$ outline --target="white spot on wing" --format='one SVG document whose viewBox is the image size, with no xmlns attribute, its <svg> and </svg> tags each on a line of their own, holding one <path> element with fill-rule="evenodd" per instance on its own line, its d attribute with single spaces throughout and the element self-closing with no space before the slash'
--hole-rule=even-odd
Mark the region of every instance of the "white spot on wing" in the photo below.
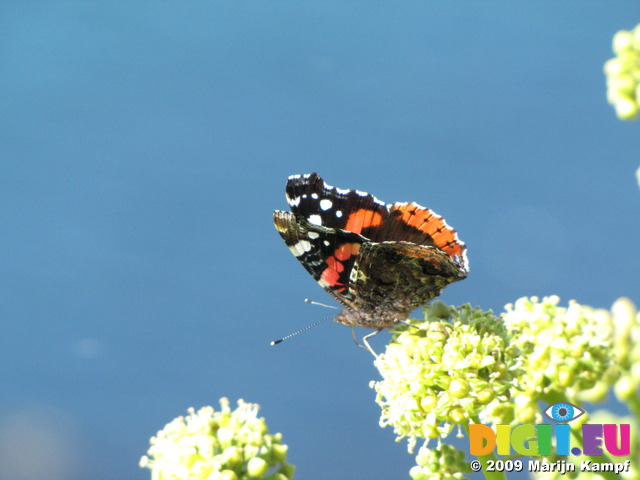
<svg viewBox="0 0 640 480">
<path fill-rule="evenodd" d="M 320 215 L 310 215 L 308 219 L 309 223 L 320 226 L 322 225 L 322 221 Z"/>
<path fill-rule="evenodd" d="M 315 192 L 311 194 L 311 197 L 314 199 L 318 199 L 318 197 L 317 192 L 316 194 Z"/>
<path fill-rule="evenodd" d="M 324 240 L 323 243 L 324 245 L 328 247 L 329 245 L 330 247 L 330 242 L 328 240 Z"/>
<path fill-rule="evenodd" d="M 309 231 L 308 234 L 307 234 L 310 239 L 314 240 L 318 238 L 319 238 L 320 235 L 316 232 Z"/>
<path fill-rule="evenodd" d="M 332 201 L 328 199 L 322 199 L 320 202 L 320 208 L 324 211 L 329 210 L 333 205 Z"/>
<path fill-rule="evenodd" d="M 299 197 L 290 198 L 289 197 L 288 202 L 291 207 L 297 207 L 300 203 L 300 197 L 298 196 Z"/>
<path fill-rule="evenodd" d="M 341 210 L 337 210 L 335 213 L 336 217 L 341 218 L 343 214 L 343 212 Z"/>
<path fill-rule="evenodd" d="M 300 240 L 300 241 L 290 247 L 291 249 L 297 257 L 302 255 L 307 252 L 311 250 L 312 247 L 310 242 L 307 240 Z"/>
</svg>

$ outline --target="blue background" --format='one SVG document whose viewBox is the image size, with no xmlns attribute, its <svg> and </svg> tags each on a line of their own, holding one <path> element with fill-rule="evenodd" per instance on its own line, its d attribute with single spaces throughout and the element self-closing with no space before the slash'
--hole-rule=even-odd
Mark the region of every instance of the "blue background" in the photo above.
<svg viewBox="0 0 640 480">
<path fill-rule="evenodd" d="M 606 309 L 621 295 L 638 301 L 640 192 L 633 173 L 640 163 L 639 124 L 620 122 L 605 99 L 604 62 L 611 57 L 612 34 L 640 22 L 637 2 L 418 2 L 242 1 L 238 2 L 4 2 L 0 8 L 0 232 L 0 356 L 0 479 L 149 479 L 149 472 L 136 466 L 152 435 L 190 406 L 216 405 L 220 396 L 260 403 L 271 430 L 282 432 L 301 480 L 406 478 L 414 459 L 388 429 L 378 427 L 379 410 L 368 381 L 378 378 L 370 355 L 354 346 L 348 328 L 329 322 L 275 348 L 268 343 L 331 313 L 302 303 L 304 298 L 331 301 L 296 262 L 272 226 L 272 210 L 285 209 L 284 186 L 287 175 L 317 171 L 332 185 L 369 191 L 384 201 L 417 201 L 443 215 L 469 247 L 470 278 L 447 289 L 441 299 L 452 304 L 470 303 L 498 311 L 522 295 L 556 295 Z M 372 340 L 379 351 L 389 336 Z"/>
</svg>

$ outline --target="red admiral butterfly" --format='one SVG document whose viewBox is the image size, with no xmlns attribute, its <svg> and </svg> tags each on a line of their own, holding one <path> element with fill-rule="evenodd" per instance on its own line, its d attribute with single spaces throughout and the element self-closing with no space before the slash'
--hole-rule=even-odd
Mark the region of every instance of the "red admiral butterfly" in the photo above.
<svg viewBox="0 0 640 480">
<path fill-rule="evenodd" d="M 369 194 L 355 190 L 345 190 L 328 186 L 317 173 L 289 176 L 286 187 L 286 197 L 292 212 L 274 211 L 274 224 L 288 247 L 315 280 L 345 308 L 333 318 L 339 323 L 376 329 L 375 334 L 408 318 L 411 311 L 438 296 L 446 285 L 466 278 L 468 271 L 465 244 L 459 240 L 457 234 L 438 214 L 415 203 L 401 203 L 385 204 Z"/>
</svg>

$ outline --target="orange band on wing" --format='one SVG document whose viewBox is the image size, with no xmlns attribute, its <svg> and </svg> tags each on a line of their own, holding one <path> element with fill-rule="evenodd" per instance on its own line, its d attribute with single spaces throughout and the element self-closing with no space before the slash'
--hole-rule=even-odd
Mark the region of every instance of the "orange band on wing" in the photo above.
<svg viewBox="0 0 640 480">
<path fill-rule="evenodd" d="M 332 267 L 328 267 L 323 271 L 321 275 L 321 279 L 325 281 L 331 288 L 338 284 L 338 282 L 340 275 L 338 271 Z"/>
<path fill-rule="evenodd" d="M 344 228 L 344 230 L 355 233 L 360 234 L 364 228 L 381 225 L 382 221 L 382 215 L 379 213 L 369 209 L 359 209 L 349 215 L 347 222 Z"/>
<path fill-rule="evenodd" d="M 344 265 L 338 260 L 333 256 L 331 256 L 326 260 L 327 266 L 328 264 L 328 269 L 332 269 L 338 273 L 344 271 Z"/>
<path fill-rule="evenodd" d="M 451 256 L 462 258 L 464 250 L 464 246 L 457 240 L 455 231 L 448 226 L 443 219 L 428 209 L 424 209 L 414 204 L 407 204 L 399 208 L 401 215 L 402 221 L 428 235 L 431 236 L 436 246 Z"/>
<path fill-rule="evenodd" d="M 345 261 L 352 256 L 358 254 L 361 244 L 357 243 L 347 243 L 340 246 L 334 253 L 335 258 L 341 261 Z"/>
<path fill-rule="evenodd" d="M 327 268 L 325 268 L 321 274 L 321 279 L 325 281 L 330 286 L 338 291 L 342 291 L 346 290 L 343 283 L 339 282 L 341 273 L 345 270 L 345 265 L 342 263 L 357 254 L 361 245 L 358 243 L 345 243 L 336 249 L 333 255 L 326 259 Z M 341 288 L 335 288 L 340 284 Z"/>
</svg>

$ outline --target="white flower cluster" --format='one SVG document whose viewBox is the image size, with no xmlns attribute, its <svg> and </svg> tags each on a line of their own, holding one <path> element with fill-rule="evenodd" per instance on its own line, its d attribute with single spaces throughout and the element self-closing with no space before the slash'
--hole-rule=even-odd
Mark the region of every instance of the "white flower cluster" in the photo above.
<svg viewBox="0 0 640 480">
<path fill-rule="evenodd" d="M 486 312 L 468 305 L 447 310 L 451 317 L 451 323 L 440 322 L 436 312 L 442 309 L 442 303 L 436 302 L 425 309 L 426 322 L 413 321 L 394 337 L 384 353 L 376 359 L 375 364 L 384 379 L 370 384 L 377 392 L 377 401 L 382 409 L 381 426 L 392 425 L 398 437 L 408 437 L 411 452 L 418 438 L 428 439 L 446 436 L 454 425 L 464 425 L 479 415 L 508 423 L 512 419 L 501 417 L 504 410 L 499 407 L 508 400 L 507 394 L 517 375 L 517 355 L 510 354 L 509 338 L 501 320 L 490 312 Z"/>
<path fill-rule="evenodd" d="M 178 417 L 164 427 L 152 440 L 147 456 L 143 456 L 140 461 L 140 467 L 152 469 L 152 480 L 288 480 L 293 478 L 294 467 L 286 462 L 287 446 L 282 444 L 280 434 L 269 435 L 264 418 L 257 418 L 258 406 L 238 400 L 238 409 L 231 411 L 227 398 L 221 398 L 221 411 L 215 411 L 213 407 L 204 407 L 196 412 L 191 408 L 187 417 Z"/>
<path fill-rule="evenodd" d="M 640 24 L 630 31 L 622 30 L 616 33 L 613 38 L 613 50 L 617 56 L 605 62 L 604 69 L 607 79 L 607 99 L 615 108 L 617 116 L 623 120 L 634 120 L 638 116 L 640 100 Z"/>
</svg>

